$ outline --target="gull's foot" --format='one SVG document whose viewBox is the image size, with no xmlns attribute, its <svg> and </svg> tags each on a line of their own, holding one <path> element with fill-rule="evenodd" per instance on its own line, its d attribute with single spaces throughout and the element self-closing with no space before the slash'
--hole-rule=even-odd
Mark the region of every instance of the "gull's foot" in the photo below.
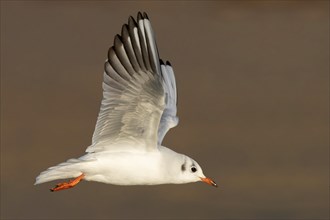
<svg viewBox="0 0 330 220">
<path fill-rule="evenodd" d="M 51 192 L 62 190 L 71 188 L 78 184 L 84 177 L 86 175 L 82 174 L 81 175 L 74 179 L 69 181 L 68 183 L 66 182 L 57 184 L 54 188 L 50 189 L 50 191 L 53 191 Z"/>
</svg>

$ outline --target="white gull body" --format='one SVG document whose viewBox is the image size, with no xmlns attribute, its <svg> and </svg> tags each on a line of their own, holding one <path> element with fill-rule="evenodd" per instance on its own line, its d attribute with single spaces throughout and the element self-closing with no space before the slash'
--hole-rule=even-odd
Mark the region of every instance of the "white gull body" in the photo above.
<svg viewBox="0 0 330 220">
<path fill-rule="evenodd" d="M 121 35 L 115 36 L 114 45 L 109 50 L 105 66 L 103 86 L 103 98 L 91 145 L 86 150 L 86 154 L 77 159 L 71 159 L 54 167 L 50 167 L 36 178 L 35 184 L 38 184 L 59 179 L 74 178 L 83 174 L 83 180 L 94 181 L 110 184 L 121 185 L 138 185 L 175 184 L 203 181 L 211 185 L 217 186 L 210 178 L 206 178 L 197 162 L 185 155 L 178 153 L 161 145 L 163 139 L 168 130 L 178 124 L 177 111 L 177 95 L 175 79 L 173 70 L 169 62 L 164 63 L 159 59 L 157 47 L 153 31 L 149 19 L 146 14 L 138 13 L 137 21 L 130 17 L 127 24 L 123 25 Z"/>
</svg>

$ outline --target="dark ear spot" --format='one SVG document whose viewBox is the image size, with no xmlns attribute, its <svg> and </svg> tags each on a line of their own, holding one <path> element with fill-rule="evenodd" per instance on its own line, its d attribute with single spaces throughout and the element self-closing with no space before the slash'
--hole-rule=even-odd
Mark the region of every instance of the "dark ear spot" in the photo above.
<svg viewBox="0 0 330 220">
<path fill-rule="evenodd" d="M 186 166 L 184 162 L 181 166 L 181 171 L 185 171 L 186 170 Z"/>
</svg>

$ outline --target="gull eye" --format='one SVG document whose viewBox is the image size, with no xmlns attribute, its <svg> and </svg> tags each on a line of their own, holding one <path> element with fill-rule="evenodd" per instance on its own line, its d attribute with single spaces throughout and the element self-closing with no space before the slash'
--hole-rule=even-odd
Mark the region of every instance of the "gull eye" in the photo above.
<svg viewBox="0 0 330 220">
<path fill-rule="evenodd" d="M 191 170 L 194 174 L 197 170 L 198 169 L 194 166 L 193 167 L 192 165 Z"/>
</svg>

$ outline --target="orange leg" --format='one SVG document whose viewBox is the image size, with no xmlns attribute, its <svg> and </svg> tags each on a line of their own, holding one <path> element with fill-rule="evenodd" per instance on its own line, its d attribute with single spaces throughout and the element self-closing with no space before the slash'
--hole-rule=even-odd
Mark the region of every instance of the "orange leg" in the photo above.
<svg viewBox="0 0 330 220">
<path fill-rule="evenodd" d="M 84 177 L 86 175 L 82 174 L 81 175 L 74 179 L 69 181 L 68 183 L 66 182 L 57 184 L 54 188 L 50 189 L 53 192 L 57 191 L 71 188 L 78 184 Z"/>
</svg>

